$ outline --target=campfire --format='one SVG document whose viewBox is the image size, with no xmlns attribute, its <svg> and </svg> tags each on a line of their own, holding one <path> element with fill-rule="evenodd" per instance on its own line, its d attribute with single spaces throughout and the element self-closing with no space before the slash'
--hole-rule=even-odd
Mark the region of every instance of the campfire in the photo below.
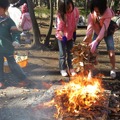
<svg viewBox="0 0 120 120">
<path fill-rule="evenodd" d="M 119 111 L 118 110 L 109 108 L 109 100 L 110 94 L 111 94 L 109 90 L 105 90 L 102 85 L 102 81 L 100 77 L 96 76 L 90 79 L 88 79 L 88 73 L 91 68 L 96 61 L 97 54 L 91 54 L 88 46 L 84 44 L 79 44 L 72 49 L 73 57 L 74 55 L 73 61 L 73 65 L 75 65 L 75 69 L 79 72 L 79 74 L 73 77 L 72 76 L 69 82 L 67 82 L 61 81 L 62 85 L 63 86 L 58 86 L 58 88 L 54 89 L 53 99 L 52 100 L 41 104 L 37 107 L 42 108 L 46 106 L 47 108 L 51 106 L 55 106 L 56 110 L 54 117 L 58 120 L 105 120 L 107 119 L 108 111 L 111 110 L 115 112 Z"/>
<path fill-rule="evenodd" d="M 71 79 L 69 83 L 65 83 L 63 86 L 63 88 L 55 91 L 55 95 L 54 99 L 55 105 L 57 109 L 57 113 L 55 115 L 56 118 L 62 117 L 75 116 L 90 118 L 92 119 L 96 117 L 97 116 L 99 116 L 105 112 L 106 111 L 102 110 L 106 105 L 106 102 L 109 96 L 105 95 L 105 91 L 101 83 L 101 79 L 100 79 L 96 77 L 89 80 L 88 79 L 87 74 L 88 76 L 88 71 L 86 71 L 86 67 L 88 70 L 88 68 L 90 69 L 93 64 L 94 62 L 95 64 L 97 54 L 91 54 L 88 46 L 84 44 L 79 44 L 72 49 L 73 57 L 74 55 L 73 62 L 74 67 L 75 65 L 76 71 L 82 71 L 78 75 L 72 78 Z"/>
<path fill-rule="evenodd" d="M 55 117 L 58 118 L 62 116 L 63 117 L 72 116 L 87 117 L 91 118 L 97 116 L 95 115 L 99 116 L 100 113 L 105 111 L 97 111 L 97 109 L 100 110 L 99 109 L 104 107 L 106 103 L 105 104 L 107 97 L 108 96 L 104 96 L 104 89 L 103 89 L 101 84 L 101 80 L 97 78 L 94 78 L 90 81 L 87 80 L 87 77 L 85 77 L 81 74 L 80 74 L 68 83 L 67 82 L 64 86 L 63 84 L 63 88 L 55 91 L 55 95 L 54 99 L 55 105 L 57 109 L 57 113 L 56 113 Z"/>
</svg>

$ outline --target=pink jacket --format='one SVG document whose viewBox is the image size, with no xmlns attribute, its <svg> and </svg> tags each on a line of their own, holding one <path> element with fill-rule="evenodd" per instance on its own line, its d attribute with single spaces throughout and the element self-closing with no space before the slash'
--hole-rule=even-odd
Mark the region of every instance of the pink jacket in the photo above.
<svg viewBox="0 0 120 120">
<path fill-rule="evenodd" d="M 60 35 L 59 31 L 62 31 L 67 38 L 67 40 L 71 40 L 73 37 L 73 32 L 75 31 L 77 23 L 79 19 L 79 12 L 77 8 L 73 8 L 75 9 L 70 13 L 67 13 L 66 16 L 66 22 L 64 22 L 61 18 L 59 14 L 57 16 L 57 23 L 56 34 L 56 38 L 60 40 L 62 40 L 62 36 Z"/>
<path fill-rule="evenodd" d="M 96 20 L 97 16 L 95 10 L 94 12 L 89 14 L 88 19 L 88 24 L 87 28 L 86 35 L 89 36 L 93 34 L 93 30 L 98 36 L 98 39 L 102 40 L 100 39 L 104 38 L 104 36 L 105 32 L 109 25 L 111 19 L 114 15 L 114 12 L 109 8 L 107 8 L 104 14 L 103 15 L 102 17 L 101 15 L 100 22 L 100 26 L 99 26 L 97 22 L 96 24 Z M 103 27 L 100 28 L 101 25 Z M 104 26 L 103 24 L 104 22 Z M 106 25 L 106 29 L 105 27 Z"/>
<path fill-rule="evenodd" d="M 22 29 L 25 30 L 30 30 L 32 28 L 32 24 L 29 12 L 25 12 L 27 13 L 23 13 L 21 17 L 21 23 L 20 24 Z"/>
</svg>

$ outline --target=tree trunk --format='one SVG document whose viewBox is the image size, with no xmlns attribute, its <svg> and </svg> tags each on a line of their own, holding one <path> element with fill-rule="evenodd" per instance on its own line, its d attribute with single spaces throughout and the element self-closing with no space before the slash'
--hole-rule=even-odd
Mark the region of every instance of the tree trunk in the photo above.
<svg viewBox="0 0 120 120">
<path fill-rule="evenodd" d="M 50 23 L 48 32 L 45 39 L 45 46 L 49 47 L 47 46 L 49 46 L 49 42 L 52 31 L 53 21 L 53 0 L 50 0 Z"/>
<path fill-rule="evenodd" d="M 33 28 L 33 40 L 32 47 L 40 47 L 41 44 L 40 43 L 41 37 L 39 28 L 35 17 L 33 6 L 32 4 L 33 4 L 31 0 L 27 0 L 29 12 L 31 17 Z"/>
<path fill-rule="evenodd" d="M 47 0 L 47 8 L 50 9 L 50 6 L 51 2 L 50 4 L 51 0 Z"/>
</svg>

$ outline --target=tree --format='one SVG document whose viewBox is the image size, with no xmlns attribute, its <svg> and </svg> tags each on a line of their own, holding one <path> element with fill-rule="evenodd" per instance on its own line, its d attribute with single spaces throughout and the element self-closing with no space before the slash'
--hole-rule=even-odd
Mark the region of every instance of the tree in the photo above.
<svg viewBox="0 0 120 120">
<path fill-rule="evenodd" d="M 37 48 L 35 47 L 39 47 L 43 44 L 40 43 L 41 37 L 39 28 L 36 20 L 34 12 L 33 3 L 31 0 L 27 0 L 29 12 L 31 17 L 33 28 L 33 42 L 31 47 L 35 48 L 33 47 Z"/>
<path fill-rule="evenodd" d="M 49 47 L 47 46 L 49 46 L 49 42 L 52 31 L 53 21 L 53 0 L 50 0 L 50 23 L 48 32 L 45 39 L 45 46 Z"/>
</svg>

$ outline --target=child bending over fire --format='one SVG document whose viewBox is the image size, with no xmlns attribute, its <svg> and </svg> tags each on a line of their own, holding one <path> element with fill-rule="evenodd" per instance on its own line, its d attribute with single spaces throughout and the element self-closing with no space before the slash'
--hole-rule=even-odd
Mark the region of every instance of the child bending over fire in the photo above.
<svg viewBox="0 0 120 120">
<path fill-rule="evenodd" d="M 86 35 L 83 41 L 85 42 L 89 40 L 93 34 L 93 39 L 91 40 L 89 44 L 91 53 L 95 53 L 96 50 L 98 46 L 102 40 L 104 38 L 107 48 L 108 54 L 110 59 L 111 67 L 110 74 L 111 78 L 115 79 L 116 78 L 115 63 L 115 56 L 114 45 L 114 41 L 113 34 L 109 35 L 107 35 L 105 34 L 107 29 L 108 29 L 111 19 L 114 15 L 114 12 L 108 7 L 107 6 L 107 0 L 92 0 L 91 3 L 90 10 L 91 12 L 88 17 L 88 22 Z"/>
</svg>

